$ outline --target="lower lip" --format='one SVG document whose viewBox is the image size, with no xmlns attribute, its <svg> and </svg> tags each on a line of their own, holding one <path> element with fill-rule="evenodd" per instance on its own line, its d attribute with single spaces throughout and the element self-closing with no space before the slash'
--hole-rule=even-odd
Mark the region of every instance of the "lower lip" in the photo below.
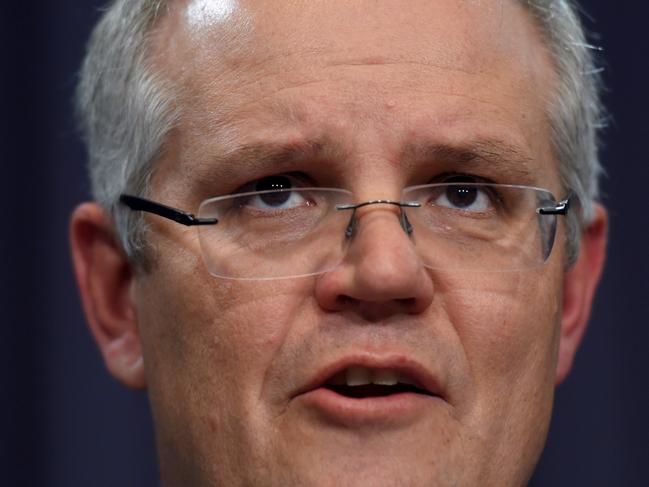
<svg viewBox="0 0 649 487">
<path fill-rule="evenodd" d="M 346 426 L 357 426 L 382 424 L 396 426 L 409 424 L 419 419 L 442 401 L 440 397 L 409 392 L 377 397 L 355 398 L 344 396 L 324 387 L 321 387 L 293 398 L 297 403 L 316 412 L 325 419 Z"/>
</svg>

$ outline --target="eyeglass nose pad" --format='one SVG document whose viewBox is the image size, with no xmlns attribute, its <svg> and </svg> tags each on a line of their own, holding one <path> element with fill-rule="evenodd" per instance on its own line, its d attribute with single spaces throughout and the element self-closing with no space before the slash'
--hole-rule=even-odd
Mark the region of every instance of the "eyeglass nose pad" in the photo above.
<svg viewBox="0 0 649 487">
<path fill-rule="evenodd" d="M 350 220 L 346 228 L 345 233 L 346 238 L 350 239 L 355 235 L 358 224 L 356 217 L 356 210 L 354 209 L 351 214 Z"/>
<path fill-rule="evenodd" d="M 345 233 L 346 238 L 351 239 L 355 234 L 358 227 L 358 222 L 356 218 L 356 210 L 354 209 L 351 216 L 350 220 L 346 228 Z M 413 228 L 403 208 L 400 208 L 400 215 L 399 217 L 400 223 L 406 234 L 410 236 L 413 232 Z"/>
<path fill-rule="evenodd" d="M 406 234 L 410 236 L 413 232 L 413 228 L 409 220 L 403 207 L 401 207 L 400 210 L 400 222 L 402 227 L 406 233 Z"/>
</svg>

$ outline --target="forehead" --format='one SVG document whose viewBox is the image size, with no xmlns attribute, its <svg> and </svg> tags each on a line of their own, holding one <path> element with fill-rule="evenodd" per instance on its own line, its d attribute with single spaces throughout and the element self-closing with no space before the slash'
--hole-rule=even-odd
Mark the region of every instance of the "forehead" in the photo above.
<svg viewBox="0 0 649 487">
<path fill-rule="evenodd" d="M 259 67 L 260 62 L 278 61 L 282 63 L 320 59 L 323 64 L 353 61 L 375 63 L 387 61 L 419 62 L 437 67 L 475 72 L 495 71 L 508 65 L 519 65 L 519 73 L 529 73 L 539 60 L 539 45 L 532 21 L 520 3 L 514 0 L 406 0 L 385 2 L 370 0 L 325 0 L 278 2 L 243 0 L 183 0 L 170 3 L 170 14 L 166 18 L 167 34 L 173 34 L 175 46 L 194 49 L 194 60 L 200 63 L 207 59 L 211 63 L 218 61 L 229 67 Z M 203 52 L 197 51 L 197 47 L 206 48 Z"/>
<path fill-rule="evenodd" d="M 414 145 L 425 147 L 431 137 L 435 144 L 476 144 L 476 139 L 503 140 L 507 147 L 519 148 L 523 156 L 537 154 L 549 158 L 549 130 L 545 116 L 553 86 L 553 70 L 542 41 L 529 14 L 515 0 L 415 0 L 388 2 L 335 0 L 300 2 L 274 2 L 222 0 L 192 0 L 174 3 L 158 29 L 155 46 L 162 68 L 179 90 L 185 125 L 182 137 L 199 136 L 224 150 L 246 143 L 290 142 L 300 139 L 335 140 L 341 145 L 353 146 L 355 133 L 390 144 L 395 155 Z"/>
</svg>

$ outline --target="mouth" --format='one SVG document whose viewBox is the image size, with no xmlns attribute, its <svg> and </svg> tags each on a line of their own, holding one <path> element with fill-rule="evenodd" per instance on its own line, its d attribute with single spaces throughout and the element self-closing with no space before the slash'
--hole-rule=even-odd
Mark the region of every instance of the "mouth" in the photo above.
<svg viewBox="0 0 649 487">
<path fill-rule="evenodd" d="M 351 427 L 382 424 L 391 426 L 411 424 L 444 401 L 438 381 L 423 366 L 402 357 L 391 360 L 374 360 L 367 357 L 356 359 L 350 358 L 326 368 L 293 398 L 296 403 L 330 422 Z"/>
<path fill-rule="evenodd" d="M 322 387 L 348 398 L 360 399 L 382 397 L 408 393 L 435 396 L 435 394 L 425 388 L 409 373 L 389 368 L 371 368 L 359 366 L 351 366 L 337 373 L 324 383 Z"/>
</svg>

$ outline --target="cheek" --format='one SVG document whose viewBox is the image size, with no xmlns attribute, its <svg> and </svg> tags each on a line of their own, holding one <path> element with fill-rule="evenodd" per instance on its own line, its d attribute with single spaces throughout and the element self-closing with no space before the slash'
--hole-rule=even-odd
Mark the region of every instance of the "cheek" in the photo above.
<svg viewBox="0 0 649 487">
<path fill-rule="evenodd" d="M 298 280 L 289 285 L 284 282 L 249 283 L 217 279 L 207 274 L 199 262 L 184 269 L 157 269 L 154 274 L 143 279 L 138 288 L 138 312 L 149 392 L 160 448 L 191 470 L 202 471 L 214 464 L 214 456 L 225 459 L 229 457 L 224 445 L 235 445 L 242 450 L 240 458 L 248 456 L 256 443 L 264 443 L 263 439 L 250 432 L 265 430 L 261 426 L 268 418 L 260 399 L 264 378 L 302 304 L 299 296 L 306 296 Z"/>
<path fill-rule="evenodd" d="M 560 309 L 556 282 L 546 275 L 531 271 L 526 273 L 496 274 L 484 276 L 455 275 L 446 280 L 441 290 L 446 310 L 465 353 L 472 381 L 483 397 L 497 398 L 511 397 L 510 389 L 517 384 L 521 392 L 529 393 L 541 384 L 545 387 L 553 383 Z"/>
<path fill-rule="evenodd" d="M 445 309 L 456 334 L 468 369 L 467 389 L 471 390 L 470 398 L 463 412 L 463 422 L 476 450 L 476 458 L 481 458 L 479 451 L 490 451 L 489 461 L 493 464 L 507 465 L 513 455 L 518 455 L 522 463 L 535 461 L 541 450 L 547 433 L 553 397 L 560 306 L 557 291 L 560 284 L 536 271 L 516 274 L 487 276 L 479 279 L 457 275 L 447 280 L 441 291 Z"/>
<path fill-rule="evenodd" d="M 288 333 L 298 316 L 307 297 L 306 292 L 300 288 L 305 283 L 298 280 L 292 282 L 288 281 L 245 283 L 234 284 L 227 298 L 218 300 L 219 318 L 214 323 L 212 334 L 222 337 L 227 343 L 229 361 L 228 368 L 236 367 L 236 375 L 253 388 L 261 388 L 264 377 L 264 372 L 269 368 L 285 341 Z"/>
<path fill-rule="evenodd" d="M 199 267 L 200 262 L 185 272 L 166 272 L 162 269 L 146 279 L 140 287 L 140 308 L 137 312 L 141 327 L 147 377 L 151 388 L 162 392 L 172 390 L 183 393 L 182 397 L 191 397 L 195 404 L 205 402 L 226 407 L 228 403 L 247 401 L 252 396 L 257 397 L 266 370 L 272 362 L 300 308 L 305 295 L 300 282 L 279 281 L 262 283 L 231 281 L 214 278 Z"/>
</svg>

